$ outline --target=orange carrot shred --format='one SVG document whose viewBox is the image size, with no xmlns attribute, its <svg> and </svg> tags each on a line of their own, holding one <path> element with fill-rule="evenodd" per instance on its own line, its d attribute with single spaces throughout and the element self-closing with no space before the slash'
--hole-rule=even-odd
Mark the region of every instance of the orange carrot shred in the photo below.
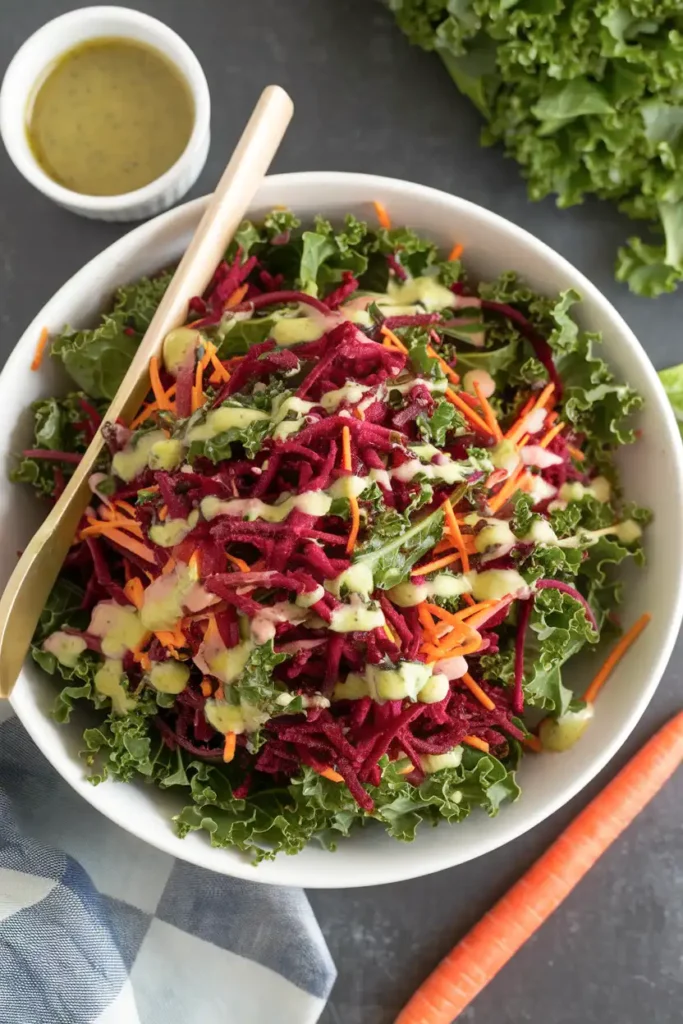
<svg viewBox="0 0 683 1024">
<path fill-rule="evenodd" d="M 195 374 L 195 381 L 192 390 L 192 412 L 197 411 L 204 403 L 204 396 L 202 384 L 203 374 L 204 369 L 201 361 L 197 363 Z"/>
<path fill-rule="evenodd" d="M 210 697 L 213 691 L 212 685 L 209 679 L 203 678 L 200 686 L 201 692 L 204 697 Z"/>
<path fill-rule="evenodd" d="M 236 734 L 233 732 L 226 732 L 225 737 L 223 756 L 223 761 L 227 763 L 232 761 L 235 755 L 236 743 Z"/>
<path fill-rule="evenodd" d="M 448 256 L 447 259 L 448 262 L 453 262 L 459 260 L 464 250 L 464 246 L 460 243 L 456 243 L 453 247 Z"/>
<path fill-rule="evenodd" d="M 506 438 L 517 442 L 524 432 L 525 423 L 527 414 L 531 411 L 534 406 L 535 400 L 532 395 L 522 408 L 517 418 L 505 435 Z"/>
<path fill-rule="evenodd" d="M 347 541 L 346 550 L 346 554 L 351 554 L 355 548 L 360 526 L 360 512 L 358 502 L 356 496 L 350 496 L 349 501 L 351 516 L 351 530 Z M 352 472 L 351 438 L 349 426 L 343 426 L 342 431 L 342 469 Z"/>
<path fill-rule="evenodd" d="M 228 298 L 224 306 L 225 309 L 232 309 L 240 303 L 248 291 L 248 284 L 243 284 L 236 289 Z"/>
<path fill-rule="evenodd" d="M 387 340 L 402 353 L 406 355 L 408 354 L 408 350 L 393 331 L 386 326 L 382 326 L 380 333 L 384 336 L 385 340 Z"/>
<path fill-rule="evenodd" d="M 154 356 L 150 359 L 149 370 L 151 387 L 159 410 L 171 410 L 171 403 L 164 390 L 160 379 L 158 358 Z"/>
<path fill-rule="evenodd" d="M 449 388 L 445 391 L 445 398 L 459 410 L 463 415 L 467 419 L 482 432 L 488 435 L 493 433 L 487 423 L 455 392 Z"/>
<path fill-rule="evenodd" d="M 463 742 L 468 745 L 485 753 L 489 753 L 490 748 L 488 743 L 486 741 L 482 740 L 475 736 L 468 736 L 470 735 L 464 737 Z"/>
<path fill-rule="evenodd" d="M 335 783 L 340 783 L 344 781 L 342 775 L 335 771 L 330 767 L 328 767 L 318 773 L 323 777 Z"/>
<path fill-rule="evenodd" d="M 251 570 L 250 566 L 242 559 L 232 555 L 226 552 L 226 557 L 229 562 L 234 565 L 242 572 L 250 572 Z"/>
<path fill-rule="evenodd" d="M 460 528 L 450 501 L 447 498 L 443 505 L 445 519 L 454 545 L 458 550 L 461 556 L 463 573 L 467 573 L 470 569 L 468 553 L 467 553 Z"/>
<path fill-rule="evenodd" d="M 211 355 L 210 360 L 213 367 L 214 371 L 210 379 L 212 383 L 216 383 L 219 381 L 227 382 L 230 378 L 230 374 L 218 358 L 215 348 Z"/>
<path fill-rule="evenodd" d="M 352 471 L 351 440 L 350 430 L 348 426 L 343 426 L 342 431 L 342 468 L 350 472 Z"/>
<path fill-rule="evenodd" d="M 523 467 L 518 467 L 503 485 L 500 491 L 493 497 L 488 499 L 488 505 L 492 513 L 498 511 L 505 503 L 514 494 L 516 490 L 523 488 L 523 482 L 531 478 Z"/>
<path fill-rule="evenodd" d="M 567 445 L 567 449 L 570 455 L 577 461 L 581 462 L 585 461 L 585 454 L 579 449 L 572 445 Z"/>
<path fill-rule="evenodd" d="M 137 577 L 132 577 L 126 581 L 124 588 L 124 592 L 136 609 L 142 608 L 144 589 L 141 580 Z"/>
<path fill-rule="evenodd" d="M 495 704 L 468 672 L 461 677 L 462 681 L 476 699 L 489 711 L 495 710 Z"/>
<path fill-rule="evenodd" d="M 422 602 L 417 607 L 418 616 L 420 623 L 427 634 L 434 637 L 436 630 L 436 625 L 431 615 L 426 602 Z"/>
<path fill-rule="evenodd" d="M 49 339 L 49 332 L 47 327 L 43 327 L 40 333 L 37 343 L 32 361 L 29 368 L 33 371 L 38 370 L 41 366 Z"/>
<path fill-rule="evenodd" d="M 543 749 L 542 744 L 538 736 L 533 734 L 529 734 L 522 739 L 521 744 L 536 753 L 541 753 Z"/>
<path fill-rule="evenodd" d="M 143 423 L 155 412 L 159 409 L 158 403 L 155 401 L 143 406 L 141 412 L 130 422 L 130 429 L 135 429 Z"/>
<path fill-rule="evenodd" d="M 377 219 L 381 227 L 387 230 L 391 230 L 391 220 L 385 207 L 380 201 L 374 201 L 373 205 L 376 213 Z"/>
<path fill-rule="evenodd" d="M 503 436 L 494 411 L 487 399 L 483 394 L 481 387 L 478 381 L 474 378 L 473 383 L 474 389 L 485 419 L 491 433 L 500 441 Z"/>
<path fill-rule="evenodd" d="M 460 553 L 458 552 L 443 557 L 411 571 L 411 576 L 422 576 L 451 564 L 461 558 Z"/>
<path fill-rule="evenodd" d="M 614 668 L 651 620 L 651 615 L 645 612 L 620 639 L 606 659 L 584 694 L 583 699 L 587 703 L 592 703 Z"/>
<path fill-rule="evenodd" d="M 562 421 L 555 424 L 544 436 L 540 442 L 540 448 L 547 448 L 552 441 L 564 428 L 566 424 Z"/>
<path fill-rule="evenodd" d="M 201 553 L 199 547 L 192 552 L 192 553 L 188 562 L 188 567 L 195 573 L 197 577 L 201 577 Z"/>
<path fill-rule="evenodd" d="M 158 516 L 159 520 L 163 522 L 167 519 L 168 515 L 168 509 L 167 505 L 162 505 L 158 512 Z"/>
<path fill-rule="evenodd" d="M 136 510 L 128 501 L 118 499 L 114 501 L 115 507 L 122 510 L 134 519 L 135 519 L 136 515 Z"/>
<path fill-rule="evenodd" d="M 683 711 L 679 713 L 651 738 L 609 784 L 588 805 L 539 859 L 454 948 L 420 987 L 396 1018 L 395 1024 L 451 1024 L 466 1008 L 558 907 L 604 853 L 657 794 L 683 761 Z"/>
<path fill-rule="evenodd" d="M 175 568 L 176 564 L 175 559 L 170 555 L 168 559 L 161 571 L 161 575 L 167 575 L 171 573 Z"/>
<path fill-rule="evenodd" d="M 128 550 L 132 553 L 137 555 L 144 560 L 154 564 L 157 562 L 154 554 L 151 549 L 139 541 L 129 536 L 121 530 L 117 529 L 111 529 L 104 533 L 104 536 L 108 538 L 121 547 Z"/>
</svg>

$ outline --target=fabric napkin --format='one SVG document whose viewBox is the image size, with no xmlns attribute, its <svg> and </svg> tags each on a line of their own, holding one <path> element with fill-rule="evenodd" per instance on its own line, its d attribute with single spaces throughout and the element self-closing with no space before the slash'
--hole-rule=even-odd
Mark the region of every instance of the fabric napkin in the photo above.
<svg viewBox="0 0 683 1024">
<path fill-rule="evenodd" d="M 103 817 L 71 790 L 40 753 L 6 703 L 0 702 L 0 1024 L 293 1024 L 312 1024 L 317 1021 L 335 978 L 335 968 L 304 892 L 237 880 L 185 864 L 142 843 Z"/>
</svg>

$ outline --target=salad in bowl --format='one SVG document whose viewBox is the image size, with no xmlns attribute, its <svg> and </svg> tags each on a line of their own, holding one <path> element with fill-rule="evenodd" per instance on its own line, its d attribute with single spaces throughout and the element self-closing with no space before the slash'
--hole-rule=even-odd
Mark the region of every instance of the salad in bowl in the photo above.
<svg viewBox="0 0 683 1024">
<path fill-rule="evenodd" d="M 642 560 L 642 535 L 650 514 L 623 495 L 613 457 L 636 437 L 628 418 L 642 405 L 638 392 L 615 378 L 597 350 L 600 338 L 580 328 L 572 315 L 579 294 L 537 295 L 513 271 L 483 282 L 471 275 L 457 237 L 449 253 L 410 228 L 391 224 L 390 211 L 376 203 L 376 220 L 317 218 L 306 226 L 284 208 L 242 225 L 204 296 L 193 298 L 187 324 L 171 332 L 150 367 L 150 393 L 131 424 L 106 422 L 105 413 L 171 276 L 172 270 L 121 287 L 97 326 L 42 338 L 34 364 L 57 359 L 73 382 L 73 392 L 33 403 L 34 441 L 19 455 L 11 476 L 54 501 L 99 428 L 108 448 L 90 482 L 92 497 L 34 639 L 32 657 L 55 680 L 57 721 L 68 722 L 75 706 L 93 708 L 81 749 L 90 779 L 144 780 L 184 799 L 173 821 L 180 836 L 203 829 L 216 847 L 235 847 L 258 860 L 318 843 L 329 848 L 372 819 L 398 840 L 409 840 L 427 824 L 462 821 L 475 807 L 493 814 L 520 795 L 515 775 L 521 759 L 550 757 L 578 741 L 591 719 L 593 700 L 610 667 L 594 656 L 580 693 L 566 685 L 565 665 L 619 635 L 620 563 Z M 627 642 L 647 623 L 644 616 L 626 635 Z"/>
</svg>

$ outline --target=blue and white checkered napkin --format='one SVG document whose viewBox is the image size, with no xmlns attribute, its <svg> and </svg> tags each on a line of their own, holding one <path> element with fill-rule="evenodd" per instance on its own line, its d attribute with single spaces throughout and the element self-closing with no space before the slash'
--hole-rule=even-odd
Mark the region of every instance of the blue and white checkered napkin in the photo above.
<svg viewBox="0 0 683 1024">
<path fill-rule="evenodd" d="M 6 706 L 0 712 L 0 1024 L 289 1024 L 313 1024 L 320 1015 L 336 974 L 317 922 L 303 892 L 236 880 L 184 864 L 146 845 L 114 825 L 78 797 L 52 769 Z"/>
</svg>

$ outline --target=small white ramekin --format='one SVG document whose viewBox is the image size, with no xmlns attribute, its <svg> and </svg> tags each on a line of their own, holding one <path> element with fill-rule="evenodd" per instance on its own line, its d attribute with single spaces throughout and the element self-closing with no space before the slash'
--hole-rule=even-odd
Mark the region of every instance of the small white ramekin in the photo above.
<svg viewBox="0 0 683 1024">
<path fill-rule="evenodd" d="M 18 50 L 7 69 L 0 90 L 0 133 L 10 157 L 19 171 L 34 187 L 66 209 L 86 217 L 111 221 L 133 221 L 156 215 L 176 203 L 193 185 L 205 164 L 210 142 L 210 97 L 205 75 L 194 53 L 176 33 L 159 21 L 145 14 L 124 7 L 102 6 L 75 10 L 54 19 L 35 32 Z M 192 93 L 195 109 L 194 127 L 186 148 L 172 167 L 157 179 L 136 190 L 116 196 L 90 196 L 77 193 L 58 184 L 43 171 L 32 153 L 27 137 L 27 115 L 35 88 L 51 65 L 68 50 L 87 40 L 100 37 L 130 38 L 154 47 L 173 62 L 186 79 Z"/>
</svg>

